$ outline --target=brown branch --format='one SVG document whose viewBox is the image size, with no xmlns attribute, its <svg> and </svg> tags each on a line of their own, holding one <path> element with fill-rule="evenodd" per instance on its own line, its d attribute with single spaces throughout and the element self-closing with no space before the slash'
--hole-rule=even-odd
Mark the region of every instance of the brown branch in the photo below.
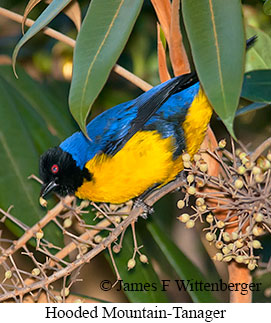
<svg viewBox="0 0 271 323">
<path fill-rule="evenodd" d="M 191 72 L 190 71 L 190 66 L 185 49 L 183 44 L 182 37 L 179 20 L 180 0 L 172 0 L 171 11 L 170 33 L 169 42 L 169 51 L 171 62 L 174 72 L 175 77 L 176 76 Z"/>
<path fill-rule="evenodd" d="M 237 284 L 244 283 L 249 284 L 252 282 L 252 278 L 249 270 L 245 265 L 236 263 L 237 262 L 233 261 L 228 265 L 229 279 L 229 283 Z M 248 293 L 245 295 L 241 295 L 241 291 L 230 292 L 230 302 L 233 303 L 248 303 L 252 302 L 252 292 L 248 288 Z"/>
<path fill-rule="evenodd" d="M 153 6 L 155 10 L 156 14 L 161 26 L 164 33 L 166 39 L 169 44 L 170 36 L 170 29 L 171 5 L 170 0 L 151 0 Z"/>
<path fill-rule="evenodd" d="M 251 276 L 250 271 L 245 264 L 237 264 L 234 260 L 228 266 L 229 279 L 229 283 L 250 283 L 252 280 Z M 219 162 L 215 159 L 211 155 L 205 154 L 204 160 L 208 163 L 208 174 L 212 176 L 217 177 L 221 171 Z M 236 303 L 240 303 L 251 302 L 252 298 L 252 293 L 249 289 L 247 295 L 241 295 L 240 291 L 230 291 L 230 302 Z M 201 148 L 204 149 L 208 149 L 213 152 L 218 145 L 214 135 L 209 127 L 205 140 Z M 224 210 L 222 208 L 218 208 L 219 200 L 215 198 L 211 201 L 209 201 L 209 204 L 214 206 L 214 213 L 217 219 L 225 220 L 227 216 L 228 209 Z M 234 221 L 236 220 L 236 215 L 229 221 L 234 223 L 230 226 L 228 226 L 226 231 L 230 233 L 237 229 L 238 223 Z M 204 192 L 216 191 L 213 189 L 209 189 Z"/>
<path fill-rule="evenodd" d="M 158 61 L 158 65 L 160 81 L 163 82 L 164 82 L 170 79 L 171 78 L 167 67 L 166 56 L 165 48 L 164 47 L 160 37 L 160 25 L 161 24 L 157 23 L 157 49 Z"/>
<path fill-rule="evenodd" d="M 146 91 L 153 87 L 151 85 L 132 73 L 117 64 L 113 67 L 113 71 L 115 72 L 135 85 L 144 91 Z M 76 43 L 77 42 L 73 39 L 51 28 L 47 27 L 46 27 L 41 31 L 45 34 L 70 46 L 74 48 Z M 20 23 L 23 21 L 23 16 L 15 13 L 9 10 L 0 7 L 0 15 L 17 22 Z M 33 20 L 28 18 L 25 22 L 26 26 L 30 27 L 36 22 Z"/>
<path fill-rule="evenodd" d="M 267 139 L 258 147 L 257 148 L 250 156 L 251 163 L 252 162 L 254 162 L 265 150 L 271 146 L 271 137 Z"/>
<path fill-rule="evenodd" d="M 60 270 L 55 272 L 44 280 L 38 281 L 30 285 L 11 291 L 7 292 L 0 296 L 0 302 L 4 301 L 10 298 L 14 298 L 17 296 L 21 297 L 26 294 L 37 289 L 43 288 L 44 285 L 48 285 L 54 282 L 59 279 L 68 275 L 83 264 L 88 262 L 105 249 L 109 247 L 122 233 L 132 222 L 136 221 L 139 216 L 144 212 L 144 205 L 139 205 L 134 207 L 128 217 L 120 223 L 118 227 L 114 229 L 110 235 L 98 245 L 90 251 L 78 259 L 73 262 L 69 264 L 64 268 Z M 182 185 L 184 185 L 182 178 L 177 178 L 176 180 L 166 185 L 160 189 L 152 193 L 145 201 L 147 205 L 151 206 L 157 201 L 170 192 Z"/>
</svg>

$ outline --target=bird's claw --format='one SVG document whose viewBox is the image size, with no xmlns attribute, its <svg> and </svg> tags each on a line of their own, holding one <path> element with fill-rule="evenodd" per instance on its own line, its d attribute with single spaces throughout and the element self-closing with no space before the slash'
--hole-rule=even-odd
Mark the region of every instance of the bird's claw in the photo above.
<svg viewBox="0 0 271 323">
<path fill-rule="evenodd" d="M 138 198 L 134 203 L 134 207 L 142 207 L 143 209 L 143 213 L 142 211 L 141 215 L 143 219 L 147 219 L 147 216 L 150 214 L 154 213 L 154 210 L 152 206 L 150 206 L 143 201 L 142 199 Z"/>
</svg>

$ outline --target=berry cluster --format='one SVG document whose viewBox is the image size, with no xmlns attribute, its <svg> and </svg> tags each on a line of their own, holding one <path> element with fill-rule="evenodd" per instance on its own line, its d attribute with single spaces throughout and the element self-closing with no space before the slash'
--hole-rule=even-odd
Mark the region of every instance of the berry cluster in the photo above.
<svg viewBox="0 0 271 323">
<path fill-rule="evenodd" d="M 213 152 L 207 150 L 194 155 L 193 162 L 188 153 L 182 155 L 186 176 L 186 184 L 182 189 L 185 194 L 184 199 L 177 201 L 177 208 L 182 209 L 191 205 L 192 214 L 184 213 L 177 218 L 185 224 L 187 228 L 193 228 L 197 220 L 207 223 L 208 227 L 204 228 L 206 241 L 214 243 L 218 251 L 213 259 L 219 261 L 229 262 L 233 260 L 246 265 L 251 271 L 256 268 L 259 256 L 255 255 L 255 250 L 263 248 L 258 238 L 267 233 L 271 234 L 271 183 L 270 179 L 271 171 L 271 152 L 264 156 L 235 149 L 232 143 L 232 153 L 225 149 L 226 141 L 222 140 Z M 208 174 L 208 165 L 204 160 L 204 155 L 208 154 L 220 168 L 219 176 L 212 176 Z"/>
</svg>

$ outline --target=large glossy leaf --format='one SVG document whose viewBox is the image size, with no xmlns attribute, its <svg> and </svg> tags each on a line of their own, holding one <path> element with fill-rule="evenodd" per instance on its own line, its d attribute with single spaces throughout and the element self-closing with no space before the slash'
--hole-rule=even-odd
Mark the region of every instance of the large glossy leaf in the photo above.
<svg viewBox="0 0 271 323">
<path fill-rule="evenodd" d="M 270 105 L 267 103 L 258 102 L 254 102 L 250 104 L 237 110 L 236 115 L 236 117 L 239 116 L 243 115 L 250 112 L 255 111 L 268 107 Z"/>
<path fill-rule="evenodd" d="M 0 72 L 2 77 L 23 97 L 25 101 L 29 102 L 31 106 L 44 120 L 50 133 L 63 140 L 74 131 L 77 130 L 76 124 L 72 119 L 68 110 L 67 98 L 63 95 L 57 97 L 50 88 L 39 82 L 35 81 L 20 67 L 17 68 L 20 74 L 20 78 L 16 80 L 11 70 L 10 66 L 0 66 Z M 58 88 L 56 83 L 55 84 L 53 89 Z M 61 87 L 59 91 L 64 92 Z"/>
<path fill-rule="evenodd" d="M 263 102 L 270 103 L 271 101 L 271 70 L 255 70 L 257 71 L 252 71 L 245 74 L 244 79 L 242 91 L 242 97 L 243 97 L 249 100 L 257 102 Z"/>
<path fill-rule="evenodd" d="M 238 104 L 242 84 L 243 76 L 245 48 L 245 40 L 241 4 L 241 0 L 229 0 L 225 1 L 209 0 L 199 0 L 197 1 L 183 0 L 182 3 L 183 16 L 186 29 L 192 50 L 193 57 L 199 78 L 211 104 L 224 123 L 231 134 L 233 134 L 233 121 Z"/>
<path fill-rule="evenodd" d="M 167 297 L 166 292 L 162 290 L 162 286 L 160 281 L 151 263 L 147 264 L 140 263 L 138 255 L 135 257 L 136 265 L 133 269 L 128 271 L 127 264 L 129 259 L 132 258 L 133 252 L 133 240 L 131 230 L 131 228 L 128 228 L 123 241 L 123 246 L 119 254 L 114 254 L 114 258 L 119 271 L 121 277 L 124 283 L 130 284 L 134 283 L 134 286 L 138 285 L 139 290 L 141 285 L 146 290 L 137 291 L 127 290 L 127 287 L 123 286 L 123 290 L 126 295 L 131 302 L 151 302 L 155 303 L 160 302 L 168 302 L 169 300 Z M 140 246 L 141 244 L 140 237 L 137 237 L 137 240 Z M 144 253 L 144 248 L 139 250 Z M 107 260 L 111 261 L 108 255 Z M 149 259 L 151 257 L 147 255 Z"/>
<path fill-rule="evenodd" d="M 266 0 L 263 6 L 264 13 L 268 15 L 271 15 L 271 0 Z"/>
<path fill-rule="evenodd" d="M 271 39 L 269 35 L 261 30 L 257 28 L 249 26 L 246 26 L 246 35 L 247 39 L 255 35 L 257 36 L 257 39 L 254 45 L 248 51 L 246 57 L 245 71 L 247 72 L 252 70 L 261 69 L 271 69 Z"/>
<path fill-rule="evenodd" d="M 74 56 L 74 67 L 69 99 L 70 107 L 71 112 L 81 129 L 85 132 L 85 127 L 86 119 L 93 103 L 104 85 L 111 70 L 123 49 L 132 29 L 141 8 L 143 0 L 117 0 L 113 1 L 101 0 L 92 0 L 84 20 L 79 34 L 77 38 Z"/>
<path fill-rule="evenodd" d="M 15 70 L 15 65 L 17 56 L 20 49 L 27 41 L 35 35 L 42 29 L 46 26 L 69 4 L 72 0 L 53 0 L 37 19 L 35 22 L 28 30 L 23 36 L 17 44 L 14 50 L 12 58 L 14 70 Z"/>
<path fill-rule="evenodd" d="M 32 88 L 32 92 L 28 91 L 35 82 L 22 71 L 21 71 L 24 81 L 23 87 L 14 77 L 11 67 L 1 65 L 0 70 L 0 179 L 0 207 L 5 210 L 11 205 L 15 206 L 10 213 L 26 225 L 31 226 L 41 219 L 45 214 L 45 210 L 41 208 L 38 201 L 40 188 L 39 184 L 32 180 L 26 178 L 33 173 L 38 174 L 39 155 L 51 146 L 56 145 L 59 141 L 58 137 L 53 135 L 48 129 L 48 125 L 52 125 L 51 114 L 51 110 L 53 103 L 48 100 L 48 107 L 46 107 L 43 101 L 44 89 L 37 87 Z M 55 224 L 49 224 L 45 229 L 45 238 L 56 245 L 63 245 L 63 236 L 61 231 Z M 22 230 L 9 221 L 5 224 L 17 235 L 22 234 Z M 43 115 L 39 114 L 38 102 L 36 96 L 40 96 L 44 108 Z M 63 122 L 67 127 L 67 132 L 71 132 L 71 128 L 68 124 L 63 117 Z M 57 115 L 58 107 L 54 105 L 55 112 Z M 43 116 L 48 116 L 47 121 Z"/>
<path fill-rule="evenodd" d="M 189 280 L 194 282 L 197 281 L 207 282 L 205 278 L 198 268 L 190 261 L 174 243 L 173 241 L 169 239 L 167 235 L 154 223 L 148 223 L 147 227 L 154 240 L 155 240 L 161 251 L 173 268 L 180 278 L 182 280 L 188 281 Z M 210 291 L 196 291 L 186 290 L 189 294 L 194 302 L 215 302 L 217 301 Z"/>
</svg>

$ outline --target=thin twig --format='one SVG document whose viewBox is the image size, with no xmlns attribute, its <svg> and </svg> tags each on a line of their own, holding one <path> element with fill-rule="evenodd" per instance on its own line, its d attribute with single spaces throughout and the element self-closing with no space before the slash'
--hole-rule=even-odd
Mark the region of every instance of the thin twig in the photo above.
<svg viewBox="0 0 271 323">
<path fill-rule="evenodd" d="M 87 253 L 81 257 L 60 270 L 55 272 L 44 281 L 44 280 L 36 282 L 31 285 L 26 286 L 22 288 L 7 292 L 0 296 L 0 302 L 17 296 L 21 297 L 27 293 L 43 287 L 45 284 L 49 285 L 59 279 L 68 275 L 83 264 L 88 262 L 114 242 L 121 233 L 144 212 L 144 205 L 138 205 L 133 208 L 129 216 L 124 220 L 119 225 L 109 236 L 98 245 Z M 181 186 L 185 184 L 181 178 L 177 178 L 176 180 L 164 186 L 160 189 L 153 192 L 145 201 L 147 205 L 151 206 L 157 201 L 170 192 Z"/>
</svg>

